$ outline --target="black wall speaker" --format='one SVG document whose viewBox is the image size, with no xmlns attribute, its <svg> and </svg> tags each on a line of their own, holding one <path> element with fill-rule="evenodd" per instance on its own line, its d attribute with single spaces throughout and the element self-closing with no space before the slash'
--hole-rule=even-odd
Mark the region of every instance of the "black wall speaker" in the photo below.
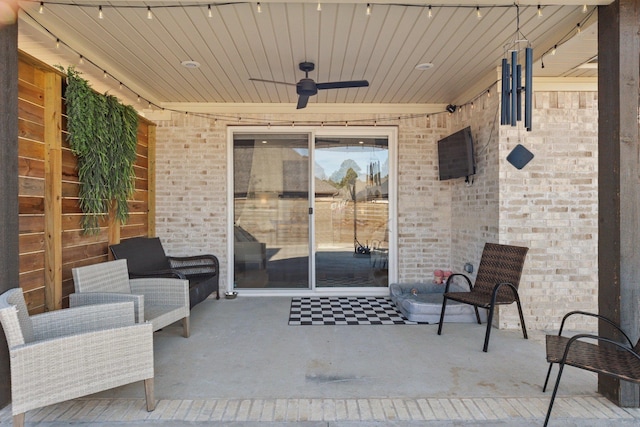
<svg viewBox="0 0 640 427">
<path fill-rule="evenodd" d="M 534 154 L 522 145 L 518 144 L 510 153 L 507 157 L 507 161 L 511 164 L 518 169 L 522 169 L 534 158 Z"/>
</svg>

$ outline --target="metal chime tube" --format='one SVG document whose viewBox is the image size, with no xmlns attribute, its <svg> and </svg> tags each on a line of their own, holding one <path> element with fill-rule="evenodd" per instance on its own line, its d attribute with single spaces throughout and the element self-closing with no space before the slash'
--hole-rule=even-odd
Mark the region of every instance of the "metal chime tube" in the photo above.
<svg viewBox="0 0 640 427">
<path fill-rule="evenodd" d="M 509 90 L 509 67 L 507 59 L 503 57 L 502 62 L 502 70 L 501 105 L 501 125 L 510 124 L 509 115 L 509 101 L 510 97 Z"/>
<path fill-rule="evenodd" d="M 521 121 L 522 119 L 522 68 L 519 63 L 516 68 L 517 71 L 516 76 L 517 86 L 516 90 L 517 108 L 517 121 Z"/>
<path fill-rule="evenodd" d="M 531 132 L 532 126 L 532 92 L 533 62 L 533 49 L 529 47 L 525 49 L 525 116 L 524 121 L 526 130 Z"/>
<path fill-rule="evenodd" d="M 517 56 L 517 51 L 511 51 L 511 105 L 510 124 L 515 127 L 517 123 L 516 116 L 517 118 L 517 86 L 518 88 L 517 79 L 517 65 L 518 61 Z"/>
</svg>

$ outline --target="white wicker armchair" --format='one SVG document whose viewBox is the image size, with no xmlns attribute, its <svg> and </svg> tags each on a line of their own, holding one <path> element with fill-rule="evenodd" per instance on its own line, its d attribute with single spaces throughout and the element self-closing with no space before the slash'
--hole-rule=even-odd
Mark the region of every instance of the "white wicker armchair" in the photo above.
<svg viewBox="0 0 640 427">
<path fill-rule="evenodd" d="M 150 321 L 154 331 L 158 330 L 175 322 L 182 320 L 184 337 L 189 337 L 190 333 L 189 282 L 181 279 L 156 277 L 152 278 L 129 279 L 127 261 L 123 259 L 80 267 L 72 268 L 75 290 L 69 297 L 71 307 L 125 301 L 133 301 L 135 306 L 136 322 Z"/>
<path fill-rule="evenodd" d="M 129 302 L 65 309 L 29 316 L 21 288 L 14 288 L 0 295 L 0 319 L 8 344 L 10 359 L 13 425 L 19 427 L 24 425 L 26 411 L 42 407 L 142 380 L 145 384 L 147 410 L 152 411 L 155 407 L 153 379 L 154 373 L 152 327 L 149 323 L 135 324 L 133 304 Z"/>
</svg>

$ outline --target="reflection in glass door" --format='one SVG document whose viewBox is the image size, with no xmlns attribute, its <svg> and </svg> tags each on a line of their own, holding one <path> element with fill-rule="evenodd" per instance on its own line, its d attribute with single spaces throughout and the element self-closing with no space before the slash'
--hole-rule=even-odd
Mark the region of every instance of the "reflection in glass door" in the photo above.
<svg viewBox="0 0 640 427">
<path fill-rule="evenodd" d="M 309 134 L 285 134 L 264 133 L 260 134 L 234 134 L 233 145 L 234 209 L 234 283 L 236 288 L 309 289 L 309 281 Z"/>
<path fill-rule="evenodd" d="M 318 137 L 315 142 L 314 160 L 315 188 L 314 214 L 315 228 L 315 287 L 388 287 L 389 232 L 388 228 L 389 210 L 389 151 L 388 138 Z"/>
</svg>

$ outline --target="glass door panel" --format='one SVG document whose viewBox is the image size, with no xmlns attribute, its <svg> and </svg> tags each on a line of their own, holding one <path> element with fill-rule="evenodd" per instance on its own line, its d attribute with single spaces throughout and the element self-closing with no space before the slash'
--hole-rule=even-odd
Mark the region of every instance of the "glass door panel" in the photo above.
<svg viewBox="0 0 640 427">
<path fill-rule="evenodd" d="M 316 287 L 388 287 L 389 221 L 389 151 L 388 138 L 317 137 L 315 142 L 314 160 L 315 188 L 314 216 L 315 226 L 315 277 Z"/>
<path fill-rule="evenodd" d="M 266 133 L 262 134 L 234 134 L 233 150 L 234 188 L 234 288 L 309 289 L 309 283 L 309 134 L 278 134 Z"/>
</svg>

